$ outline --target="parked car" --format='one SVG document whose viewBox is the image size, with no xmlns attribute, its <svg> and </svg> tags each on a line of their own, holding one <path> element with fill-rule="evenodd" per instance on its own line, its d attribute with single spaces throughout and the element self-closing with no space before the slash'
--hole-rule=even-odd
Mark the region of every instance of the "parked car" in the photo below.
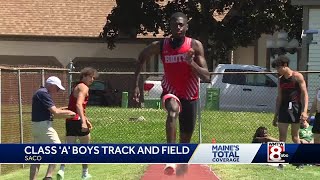
<svg viewBox="0 0 320 180">
<path fill-rule="evenodd" d="M 161 84 L 162 76 L 152 76 L 148 78 L 147 79 L 144 83 L 144 102 L 143 106 L 149 108 L 154 108 L 158 109 L 161 108 L 161 104 L 160 97 L 162 93 L 162 89 Z"/>
<path fill-rule="evenodd" d="M 219 91 L 218 104 L 220 110 L 237 111 L 261 111 L 270 112 L 274 111 L 275 107 L 277 92 L 277 86 L 278 78 L 272 74 L 238 74 L 235 72 L 263 72 L 267 70 L 263 67 L 251 65 L 227 64 L 219 64 L 214 71 L 216 73 L 233 72 L 235 73 L 216 74 L 211 77 L 211 83 L 200 83 L 200 104 L 202 109 L 205 108 L 207 99 L 207 88 L 213 88 Z M 157 98 L 159 102 L 162 91 L 161 82 L 162 77 L 148 77 L 144 84 L 144 98 L 145 102 L 155 102 Z"/>
<path fill-rule="evenodd" d="M 162 89 L 161 84 L 162 76 L 152 76 L 148 78 L 147 79 L 144 83 L 144 100 L 146 100 L 159 99 L 162 93 Z"/>
<path fill-rule="evenodd" d="M 214 72 L 218 73 L 229 72 L 233 72 L 235 73 L 228 73 L 213 75 L 211 82 L 208 88 L 216 88 L 220 90 L 219 105 L 219 109 L 223 110 L 238 111 L 257 111 L 274 112 L 276 102 L 277 90 L 278 78 L 272 74 L 241 74 L 236 72 L 264 72 L 267 70 L 259 66 L 250 65 L 228 64 L 221 64 L 216 67 Z"/>
<path fill-rule="evenodd" d="M 116 106 L 119 104 L 116 102 L 120 101 L 116 98 L 118 98 L 118 90 L 116 89 L 112 89 L 110 85 L 106 80 L 106 82 L 97 80 L 95 80 L 91 85 L 89 88 L 89 98 L 88 105 L 103 106 Z"/>
</svg>

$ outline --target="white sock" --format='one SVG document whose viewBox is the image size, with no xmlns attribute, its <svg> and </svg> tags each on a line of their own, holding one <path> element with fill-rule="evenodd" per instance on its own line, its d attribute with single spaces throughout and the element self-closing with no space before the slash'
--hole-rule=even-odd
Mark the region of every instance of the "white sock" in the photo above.
<svg viewBox="0 0 320 180">
<path fill-rule="evenodd" d="M 61 165 L 60 168 L 60 170 L 65 171 L 65 165 Z"/>
<path fill-rule="evenodd" d="M 82 174 L 83 176 L 87 176 L 88 174 L 88 168 L 83 168 Z"/>
<path fill-rule="evenodd" d="M 169 164 L 166 164 L 165 168 L 170 167 L 174 168 L 175 169 L 176 168 L 176 164 L 172 163 L 167 163 Z"/>
</svg>

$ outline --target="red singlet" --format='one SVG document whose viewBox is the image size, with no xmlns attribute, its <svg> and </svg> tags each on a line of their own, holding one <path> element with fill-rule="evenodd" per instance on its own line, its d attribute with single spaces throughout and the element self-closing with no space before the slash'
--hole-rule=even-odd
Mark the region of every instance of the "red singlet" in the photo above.
<svg viewBox="0 0 320 180">
<path fill-rule="evenodd" d="M 76 113 L 77 113 L 76 102 L 77 104 L 77 100 L 76 96 L 75 98 L 73 94 L 74 88 L 69 97 L 69 100 L 68 109 Z M 86 106 L 88 102 L 89 96 L 86 96 L 84 101 L 82 105 L 83 106 L 84 114 L 85 116 L 85 112 Z M 67 120 L 80 120 L 80 118 L 79 114 L 76 114 L 74 118 L 66 119 Z M 83 82 L 79 82 L 75 87 L 80 84 L 82 83 L 84 84 Z"/>
<path fill-rule="evenodd" d="M 163 78 L 162 83 L 163 92 L 166 94 L 170 93 L 175 95 L 179 98 L 190 100 L 195 100 L 199 98 L 199 79 L 195 73 L 192 70 L 191 66 L 186 62 L 185 58 L 187 54 L 191 47 L 192 39 L 186 36 L 184 42 L 178 49 L 173 49 L 170 44 L 170 38 L 165 38 L 163 44 L 161 55 L 161 59 L 163 64 L 164 70 L 164 74 Z"/>
</svg>

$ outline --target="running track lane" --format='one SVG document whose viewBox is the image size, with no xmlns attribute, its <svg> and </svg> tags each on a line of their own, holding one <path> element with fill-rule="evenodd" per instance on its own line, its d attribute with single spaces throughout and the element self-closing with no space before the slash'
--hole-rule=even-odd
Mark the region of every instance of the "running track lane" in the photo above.
<svg viewBox="0 0 320 180">
<path fill-rule="evenodd" d="M 149 165 L 147 169 L 141 179 L 142 180 L 173 180 L 177 179 L 184 180 L 220 180 L 218 176 L 214 173 L 208 165 L 197 165 L 199 164 L 193 165 L 189 165 L 189 168 L 187 173 L 183 176 L 178 176 L 174 175 L 168 176 L 170 175 L 165 175 L 163 170 L 164 170 L 165 165 L 157 164 L 153 165 Z"/>
</svg>

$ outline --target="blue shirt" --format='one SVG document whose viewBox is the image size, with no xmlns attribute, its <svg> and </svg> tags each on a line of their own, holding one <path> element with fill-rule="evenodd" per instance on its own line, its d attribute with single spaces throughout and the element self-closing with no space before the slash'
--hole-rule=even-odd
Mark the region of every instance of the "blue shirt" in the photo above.
<svg viewBox="0 0 320 180">
<path fill-rule="evenodd" d="M 48 120 L 52 120 L 52 115 L 50 111 L 48 110 L 53 106 L 55 106 L 51 96 L 46 88 L 42 87 L 41 88 L 37 90 L 33 96 L 32 101 L 32 121 L 34 122 L 38 122 Z"/>
</svg>

